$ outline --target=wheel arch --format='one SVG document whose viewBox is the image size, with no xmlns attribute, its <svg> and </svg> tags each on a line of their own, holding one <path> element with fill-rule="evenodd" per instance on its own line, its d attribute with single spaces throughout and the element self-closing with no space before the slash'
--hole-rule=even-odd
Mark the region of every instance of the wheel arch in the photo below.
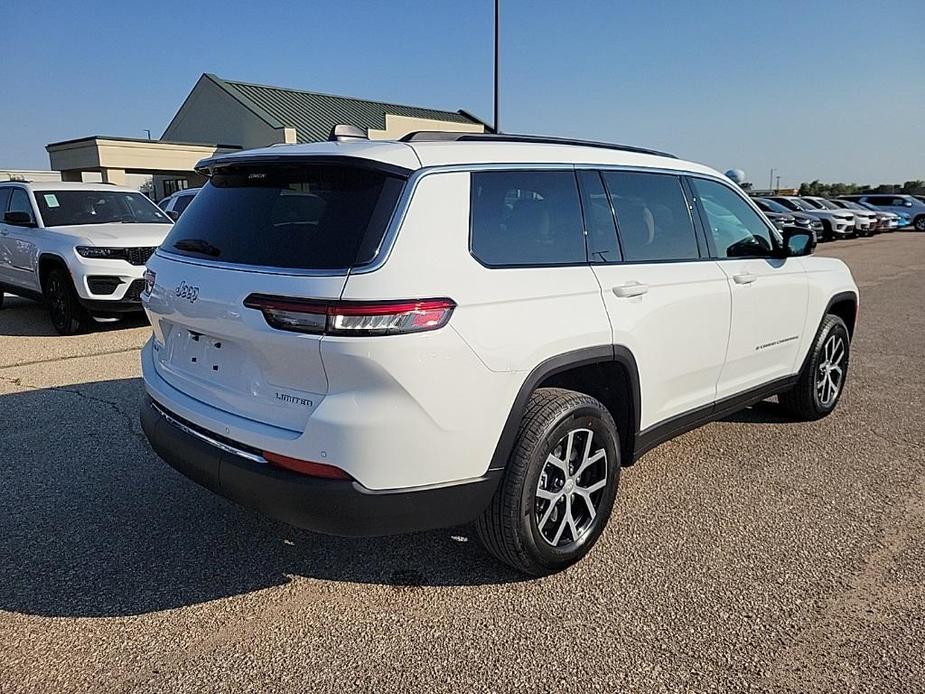
<svg viewBox="0 0 925 694">
<path fill-rule="evenodd" d="M 844 291 L 834 294 L 828 301 L 817 322 L 817 326 L 800 367 L 799 374 L 804 370 L 812 357 L 813 346 L 815 338 L 827 315 L 836 315 L 844 321 L 848 329 L 849 339 L 853 339 L 856 324 L 859 302 L 858 294 L 854 291 Z"/>
<path fill-rule="evenodd" d="M 853 339 L 858 310 L 858 296 L 855 292 L 849 291 L 844 291 L 836 294 L 830 299 L 823 314 L 820 318 L 819 325 L 824 320 L 826 315 L 833 314 L 841 318 L 846 324 L 848 328 L 849 336 Z"/>
<path fill-rule="evenodd" d="M 59 268 L 64 269 L 70 277 L 71 274 L 66 262 L 61 256 L 53 253 L 42 253 L 39 257 L 38 265 L 40 285 L 41 291 L 44 292 L 47 277 L 50 271 L 55 268 Z"/>
<path fill-rule="evenodd" d="M 491 460 L 490 470 L 504 469 L 516 441 L 519 426 L 531 394 L 539 387 L 560 387 L 585 393 L 600 400 L 613 416 L 620 432 L 622 465 L 629 465 L 635 460 L 634 450 L 639 428 L 641 402 L 638 369 L 633 352 L 621 345 L 602 345 L 580 349 L 546 359 L 534 368 L 523 381 L 509 413 Z"/>
</svg>

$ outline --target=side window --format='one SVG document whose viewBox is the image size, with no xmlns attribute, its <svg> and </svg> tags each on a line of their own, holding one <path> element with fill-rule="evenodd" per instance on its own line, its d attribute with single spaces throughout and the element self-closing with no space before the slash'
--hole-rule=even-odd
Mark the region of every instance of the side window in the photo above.
<svg viewBox="0 0 925 694">
<path fill-rule="evenodd" d="M 21 188 L 13 188 L 8 208 L 8 212 L 23 212 L 27 213 L 33 222 L 35 217 L 30 200 L 26 192 Z"/>
<path fill-rule="evenodd" d="M 718 258 L 753 257 L 766 257 L 772 253 L 774 246 L 771 231 L 761 218 L 746 202 L 739 194 L 723 184 L 704 179 L 692 178 L 691 182 L 706 214 L 709 229 Z"/>
<path fill-rule="evenodd" d="M 602 174 L 613 204 L 624 258 L 628 261 L 685 260 L 699 258 L 699 252 L 689 207 L 678 177 L 674 175 L 609 171 Z"/>
<path fill-rule="evenodd" d="M 7 206 L 11 195 L 12 189 L 7 187 L 0 187 L 0 221 L 2 221 L 2 216 L 7 210 Z"/>
<path fill-rule="evenodd" d="M 621 261 L 621 255 L 618 243 L 612 207 L 598 171 L 581 170 L 577 172 L 585 224 L 588 255 L 591 262 L 601 262 L 610 263 Z"/>
<path fill-rule="evenodd" d="M 174 204 L 173 209 L 178 215 L 182 213 L 191 202 L 194 196 L 190 195 L 185 195 L 176 197 Z"/>
<path fill-rule="evenodd" d="M 478 260 L 489 266 L 522 266 L 585 263 L 586 257 L 582 218 L 575 175 L 573 171 L 488 171 L 471 174 L 471 251 Z"/>
</svg>

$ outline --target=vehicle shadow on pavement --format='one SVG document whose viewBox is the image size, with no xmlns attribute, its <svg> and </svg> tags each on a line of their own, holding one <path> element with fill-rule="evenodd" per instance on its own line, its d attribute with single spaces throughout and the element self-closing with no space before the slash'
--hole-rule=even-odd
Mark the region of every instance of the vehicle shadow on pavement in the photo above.
<svg viewBox="0 0 925 694">
<path fill-rule="evenodd" d="M 721 421 L 740 423 L 773 424 L 795 423 L 803 421 L 793 416 L 776 402 L 765 400 L 745 409 L 724 417 Z"/>
<path fill-rule="evenodd" d="M 309 533 L 264 518 L 224 500 L 189 481 L 157 458 L 142 435 L 136 416 L 144 388 L 138 378 L 21 391 L 0 396 L 0 580 L 0 610 L 48 616 L 125 616 L 187 606 L 283 584 L 295 577 L 399 586 L 465 586 L 519 581 L 524 578 L 493 560 L 466 528 L 382 538 L 343 539 Z M 0 387 L 24 388 L 9 373 L 0 371 Z"/>
<path fill-rule="evenodd" d="M 0 336 L 17 337 L 59 337 L 52 324 L 45 305 L 39 302 L 6 293 L 3 306 L 0 310 Z M 142 312 L 127 314 L 115 321 L 99 322 L 94 321 L 90 325 L 89 332 L 102 332 L 140 327 L 148 324 L 146 317 Z"/>
</svg>

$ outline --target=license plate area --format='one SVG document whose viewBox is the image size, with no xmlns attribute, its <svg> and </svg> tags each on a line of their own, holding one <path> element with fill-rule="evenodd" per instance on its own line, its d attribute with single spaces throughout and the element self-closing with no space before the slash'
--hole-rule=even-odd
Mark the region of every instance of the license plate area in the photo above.
<svg viewBox="0 0 925 694">
<path fill-rule="evenodd" d="M 171 341 L 169 360 L 171 366 L 180 371 L 205 379 L 224 380 L 225 370 L 229 353 L 233 351 L 233 346 L 226 340 L 209 336 L 202 333 L 183 329 L 177 330 Z"/>
</svg>

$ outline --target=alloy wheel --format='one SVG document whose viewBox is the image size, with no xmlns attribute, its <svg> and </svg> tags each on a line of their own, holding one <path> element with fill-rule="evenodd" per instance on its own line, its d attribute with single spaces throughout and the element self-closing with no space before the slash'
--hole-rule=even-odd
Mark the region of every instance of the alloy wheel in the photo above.
<svg viewBox="0 0 925 694">
<path fill-rule="evenodd" d="M 837 398 L 842 386 L 844 378 L 844 367 L 843 363 L 846 353 L 845 342 L 842 336 L 837 334 L 831 334 L 825 342 L 822 353 L 823 361 L 819 364 L 816 380 L 816 392 L 820 405 L 827 408 L 832 406 Z"/>
<path fill-rule="evenodd" d="M 535 521 L 540 534 L 548 545 L 561 549 L 578 542 L 590 529 L 598 513 L 608 480 L 608 463 L 606 449 L 602 447 L 595 448 L 594 433 L 590 429 L 580 428 L 569 432 L 559 440 L 545 461 L 535 492 Z"/>
</svg>

